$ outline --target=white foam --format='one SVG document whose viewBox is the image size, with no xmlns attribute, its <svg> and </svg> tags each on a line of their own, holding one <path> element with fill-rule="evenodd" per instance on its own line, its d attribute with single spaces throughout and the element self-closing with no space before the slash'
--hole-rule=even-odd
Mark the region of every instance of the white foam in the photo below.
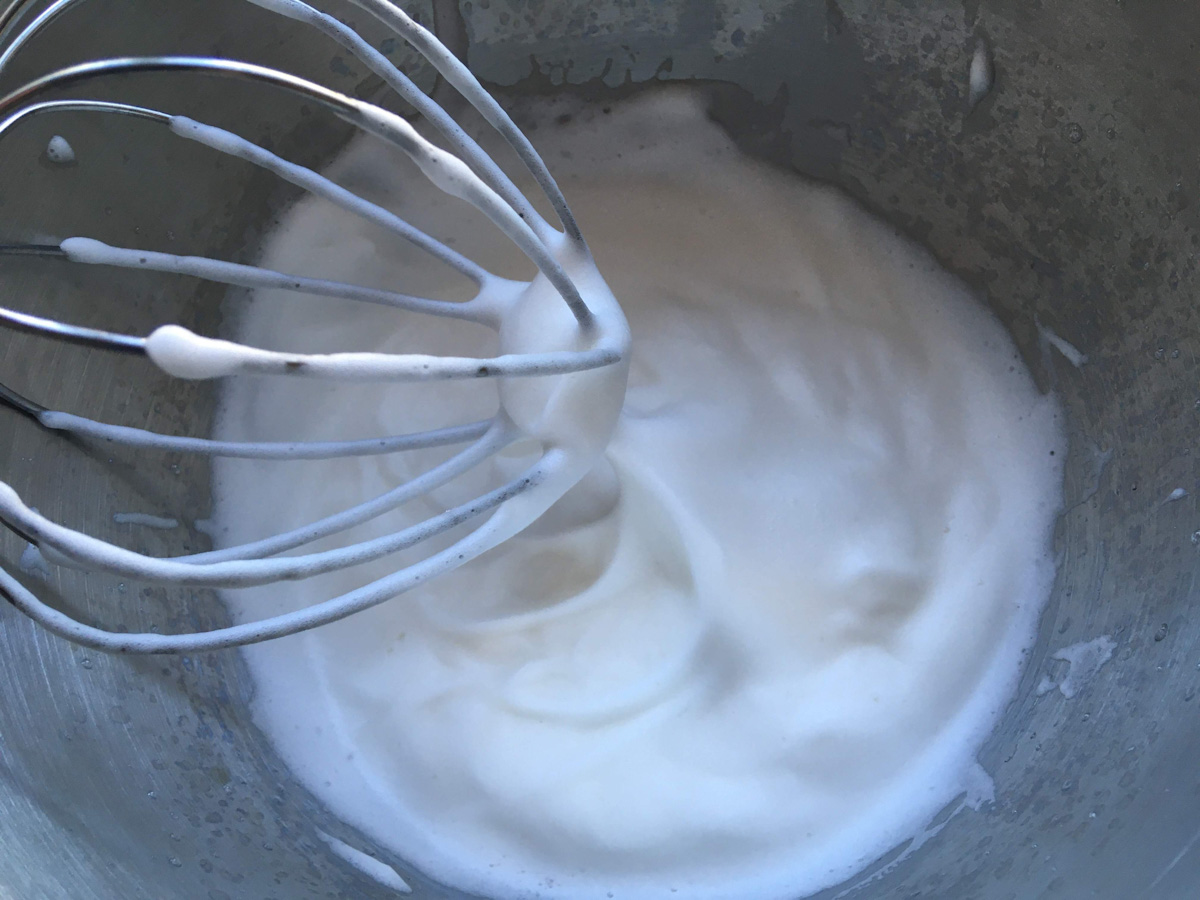
<svg viewBox="0 0 1200 900">
<path fill-rule="evenodd" d="M 76 159 L 76 154 L 71 144 L 63 136 L 55 135 L 49 141 L 45 151 L 46 157 L 50 162 L 61 165 L 73 163 Z"/>
<path fill-rule="evenodd" d="M 1081 642 L 1061 649 L 1052 654 L 1052 659 L 1068 662 L 1069 669 L 1057 685 L 1062 695 L 1069 700 L 1074 697 L 1086 687 L 1112 657 L 1117 645 L 1109 636 L 1105 635 L 1088 642 Z"/>
<path fill-rule="evenodd" d="M 162 517 L 141 513 L 123 513 L 115 513 L 112 518 L 115 524 L 125 524 L 161 530 L 171 530 L 179 527 L 179 520 L 172 518 Z"/>
<path fill-rule="evenodd" d="M 403 894 L 411 894 L 412 888 L 394 868 L 374 857 L 318 829 L 318 835 L 336 854 L 369 877 L 386 887 Z"/>
<path fill-rule="evenodd" d="M 1044 343 L 1058 351 L 1074 368 L 1080 368 L 1088 362 L 1088 356 L 1050 329 L 1038 323 L 1037 327 L 1041 338 Z"/>
<path fill-rule="evenodd" d="M 37 546 L 28 542 L 20 557 L 18 563 L 20 570 L 29 575 L 45 580 L 50 576 L 50 567 Z"/>
<path fill-rule="evenodd" d="M 972 57 L 969 72 L 969 105 L 973 108 L 991 91 L 994 80 L 994 64 L 990 47 L 985 40 L 979 39 Z"/>
<path fill-rule="evenodd" d="M 299 778 L 338 815 L 436 880 L 487 897 L 792 899 L 844 880 L 902 842 L 928 839 L 930 821 L 950 804 L 985 805 L 995 791 L 974 757 L 1014 689 L 1051 578 L 1050 527 L 1061 501 L 1061 440 L 1054 401 L 1038 394 L 1002 326 L 929 258 L 834 192 L 744 160 L 689 95 L 666 94 L 611 111 L 577 110 L 571 127 L 552 127 L 560 107 L 546 108 L 538 134 L 635 333 L 628 400 L 607 455 L 619 491 L 608 514 L 558 527 L 547 520 L 466 568 L 344 622 L 246 651 L 257 685 L 255 716 Z M 289 378 L 231 381 L 218 419 L 220 439 L 270 441 L 406 432 L 486 418 L 501 399 L 492 382 L 324 386 Z M 443 449 L 359 461 L 217 461 L 214 517 L 223 546 L 299 525 L 391 488 L 446 457 Z M 466 325 L 331 300 L 260 291 L 242 316 L 237 337 L 253 345 L 314 353 L 340 348 L 436 353 L 489 353 L 493 338 Z M 268 243 L 265 265 L 439 295 L 450 282 L 345 212 L 315 201 L 298 204 Z M 360 142 L 333 168 L 426 224 L 495 272 L 523 272 L 497 234 L 421 188 L 387 151 Z M 389 574 L 408 558 L 228 595 L 239 620 L 293 610 Z M 522 462 L 516 450 L 404 510 L 354 531 L 357 539 L 383 534 L 479 493 Z"/>
</svg>

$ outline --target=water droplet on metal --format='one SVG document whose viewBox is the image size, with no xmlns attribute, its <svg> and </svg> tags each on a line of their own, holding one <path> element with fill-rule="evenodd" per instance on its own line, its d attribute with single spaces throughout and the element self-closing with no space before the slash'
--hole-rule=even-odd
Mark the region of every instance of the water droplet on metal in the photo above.
<svg viewBox="0 0 1200 900">
<path fill-rule="evenodd" d="M 1083 139 L 1084 135 L 1084 131 L 1081 125 L 1077 123 L 1071 123 L 1067 126 L 1066 135 L 1068 140 L 1072 143 L 1080 143 Z"/>
</svg>

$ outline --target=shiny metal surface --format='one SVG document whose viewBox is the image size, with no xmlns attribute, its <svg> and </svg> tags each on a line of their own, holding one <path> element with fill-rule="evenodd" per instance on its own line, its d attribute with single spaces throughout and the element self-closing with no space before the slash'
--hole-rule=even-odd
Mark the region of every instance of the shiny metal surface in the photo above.
<svg viewBox="0 0 1200 900">
<path fill-rule="evenodd" d="M 923 243 L 983 294 L 1011 330 L 1039 381 L 1061 397 L 1071 441 L 1055 591 L 1016 700 L 980 758 L 997 783 L 994 805 L 957 814 L 925 845 L 850 896 L 865 898 L 1184 900 L 1200 896 L 1200 624 L 1197 590 L 1200 473 L 1192 451 L 1199 415 L 1200 105 L 1197 101 L 1199 21 L 1188 4 L 929 0 L 918 5 L 892 0 L 666 0 L 645 4 L 463 0 L 457 8 L 473 69 L 519 108 L 522 94 L 565 88 L 599 104 L 657 80 L 700 79 L 710 86 L 714 113 L 749 151 L 837 184 Z M 246 713 L 251 689 L 236 653 L 135 661 L 87 653 L 41 633 L 12 610 L 0 610 L 0 898 L 303 898 L 391 896 L 332 854 L 317 829 L 373 850 L 294 785 Z M 39 243 L 71 233 L 243 260 L 291 193 L 262 174 L 161 137 L 152 123 L 41 117 L 0 145 L 0 242 Z M 205 548 L 206 466 L 185 456 L 107 455 L 45 435 L 16 412 L 0 408 L 0 469 L 49 514 L 149 553 Z M 347 62 L 335 46 L 235 0 L 178 3 L 169 14 L 145 0 L 88 0 L 41 35 L 0 92 L 82 56 L 215 53 L 291 69 L 353 96 L 376 96 L 380 82 Z M 0 368 L 16 391 L 70 411 L 178 434 L 205 435 L 213 398 L 204 388 L 157 377 L 142 360 L 0 334 Z M 220 330 L 220 289 L 144 272 L 120 277 L 29 256 L 0 258 L 3 303 L 34 314 L 136 334 L 173 320 L 210 334 Z M 95 88 L 96 97 L 157 107 L 186 90 L 187 113 L 236 129 L 307 165 L 327 160 L 347 134 L 338 120 L 265 92 L 198 89 L 159 76 Z M 129 629 L 217 627 L 227 620 L 213 597 L 66 574 L 49 581 L 63 606 L 86 620 L 118 621 Z M 1070 699 L 1054 687 L 1066 675 L 1059 649 L 1108 635 L 1114 656 Z M 977 37 L 994 48 L 996 85 L 972 111 L 966 73 Z M 171 532 L 113 524 L 113 512 L 143 512 L 182 520 Z M 53 133 L 68 136 L 79 158 L 68 168 L 47 163 L 42 152 Z M 1051 333 L 1088 356 L 1078 369 L 1048 343 Z M 394 861 L 422 898 L 449 896 Z M 0 553 L 15 562 L 24 543 L 3 532 Z M 135 15 L 138 28 L 113 28 Z"/>
</svg>

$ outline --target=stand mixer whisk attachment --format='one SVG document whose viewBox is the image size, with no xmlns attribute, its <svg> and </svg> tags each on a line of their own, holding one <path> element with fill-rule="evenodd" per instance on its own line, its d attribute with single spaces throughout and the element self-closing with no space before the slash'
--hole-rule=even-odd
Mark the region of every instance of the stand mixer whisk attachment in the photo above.
<svg viewBox="0 0 1200 900">
<path fill-rule="evenodd" d="M 336 40 L 375 73 L 437 131 L 447 150 L 424 138 L 403 116 L 276 69 L 226 59 L 170 56 L 104 59 L 75 65 L 41 77 L 0 99 L 0 139 L 29 118 L 68 111 L 139 118 L 160 124 L 175 136 L 246 161 L 384 228 L 475 282 L 478 291 L 469 302 L 444 301 L 197 257 L 115 247 L 77 236 L 55 245 L 7 245 L 2 252 L 47 254 L 75 263 L 174 273 L 232 286 L 281 289 L 480 323 L 498 331 L 501 354 L 489 359 L 367 353 L 304 354 L 270 351 L 201 336 L 173 324 L 142 337 L 89 329 L 0 306 L 0 326 L 113 352 L 141 355 L 170 375 L 188 380 L 252 375 L 362 382 L 498 378 L 500 407 L 491 419 L 427 432 L 339 442 L 241 443 L 160 434 L 50 410 L 0 384 L 0 402 L 45 428 L 87 441 L 119 443 L 151 452 L 169 451 L 279 461 L 349 457 L 466 444 L 446 461 L 379 496 L 310 524 L 251 543 L 166 560 L 138 554 L 55 523 L 26 505 L 12 486 L 0 481 L 0 520 L 55 565 L 111 573 L 150 583 L 235 588 L 310 577 L 380 559 L 469 523 L 475 526 L 452 544 L 355 591 L 282 616 L 194 634 L 118 633 L 87 625 L 47 605 L 0 565 L 0 595 L 48 630 L 87 647 L 118 653 L 192 652 L 244 645 L 305 631 L 372 607 L 468 562 L 529 526 L 584 477 L 603 452 L 619 417 L 628 371 L 629 330 L 619 306 L 597 270 L 564 197 L 534 147 L 464 65 L 427 30 L 388 0 L 353 0 L 416 49 L 504 137 L 549 200 L 561 228 L 546 221 L 504 172 L 448 113 L 352 28 L 300 0 L 246 0 Z M 501 278 L 390 212 L 238 135 L 157 109 L 91 99 L 39 100 L 47 92 L 121 73 L 190 72 L 264 84 L 327 108 L 360 130 L 402 149 L 435 186 L 479 210 L 537 266 L 538 275 L 527 283 Z M 521 475 L 475 498 L 398 532 L 332 550 L 282 555 L 357 526 L 448 483 L 517 441 L 540 445 L 541 455 Z M 58 0 L 18 31 L 0 57 L 0 73 L 31 37 L 81 0 Z"/>
</svg>

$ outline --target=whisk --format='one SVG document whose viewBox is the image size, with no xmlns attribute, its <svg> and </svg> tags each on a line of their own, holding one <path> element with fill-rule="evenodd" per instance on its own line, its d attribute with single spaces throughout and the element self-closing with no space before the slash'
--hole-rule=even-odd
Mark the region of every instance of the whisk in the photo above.
<svg viewBox="0 0 1200 900">
<path fill-rule="evenodd" d="M 12 486 L 0 481 L 0 521 L 55 565 L 109 573 L 153 583 L 233 588 L 311 577 L 390 556 L 469 523 L 472 527 L 446 547 L 356 590 L 291 613 L 250 623 L 190 634 L 121 633 L 85 624 L 48 605 L 0 565 L 0 592 L 18 609 L 55 634 L 94 649 L 119 653 L 196 652 L 244 645 L 306 631 L 374 606 L 473 559 L 526 528 L 584 478 L 609 441 L 623 402 L 630 336 L 625 318 L 598 271 L 563 194 L 529 140 L 461 62 L 430 32 L 389 0 L 352 0 L 417 50 L 509 144 L 553 207 L 558 226 L 543 218 L 504 171 L 446 111 L 350 26 L 301 0 L 245 0 L 327 36 L 354 54 L 436 131 L 449 150 L 428 141 L 404 117 L 277 69 L 222 58 L 167 56 L 104 59 L 74 65 L 36 79 L 0 99 L 0 139 L 31 117 L 67 112 L 134 117 L 161 124 L 175 136 L 246 161 L 390 231 L 475 282 L 476 295 L 466 302 L 444 301 L 211 259 L 116 247 L 78 236 L 54 245 L 6 245 L 2 252 L 53 255 L 74 263 L 173 273 L 251 289 L 276 288 L 480 323 L 497 330 L 502 353 L 490 359 L 368 353 L 302 354 L 262 350 L 168 325 L 146 336 L 97 331 L 0 306 L 0 326 L 106 351 L 140 355 L 178 379 L 208 379 L 249 374 L 354 381 L 411 381 L 498 378 L 500 405 L 492 419 L 436 430 L 364 440 L 282 443 L 241 443 L 161 434 L 48 409 L 0 383 L 0 402 L 52 432 L 143 449 L 278 461 L 341 458 L 466 444 L 444 462 L 378 496 L 302 527 L 242 545 L 167 560 L 138 554 L 53 522 L 26 505 Z M 157 109 L 94 99 L 39 100 L 45 93 L 116 74 L 163 72 L 206 74 L 263 84 L 319 104 L 366 133 L 400 148 L 435 186 L 480 211 L 538 267 L 528 283 L 501 278 L 390 212 L 234 133 Z M 390 535 L 326 551 L 281 555 L 376 518 L 455 479 L 516 441 L 537 443 L 542 453 L 521 475 L 473 499 Z M 32 37 L 82 0 L 56 0 L 20 29 L 21 3 L 0 24 L 15 35 L 0 56 L 0 73 Z"/>
</svg>

